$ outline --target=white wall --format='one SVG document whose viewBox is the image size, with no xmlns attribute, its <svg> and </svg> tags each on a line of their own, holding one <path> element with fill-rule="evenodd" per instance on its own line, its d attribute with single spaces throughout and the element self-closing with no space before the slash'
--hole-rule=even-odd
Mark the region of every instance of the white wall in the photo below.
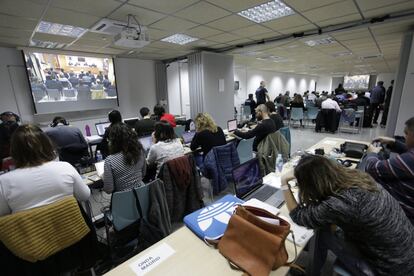
<svg viewBox="0 0 414 276">
<path fill-rule="evenodd" d="M 391 80 L 395 80 L 395 73 L 379 73 L 377 76 L 377 82 L 379 81 L 383 81 L 384 83 L 384 87 L 388 88 L 391 84 Z"/>
<path fill-rule="evenodd" d="M 247 98 L 250 93 L 254 94 L 259 85 L 263 79 L 266 83 L 266 87 L 269 92 L 269 95 L 272 101 L 280 93 L 284 93 L 289 90 L 292 96 L 295 93 L 303 94 L 306 90 L 313 91 L 315 87 L 315 83 L 320 79 L 316 76 L 311 76 L 286 73 L 282 73 L 270 71 L 266 71 L 244 68 L 236 67 L 235 70 L 234 80 L 240 82 L 240 89 L 234 92 L 234 102 L 236 107 L 240 106 Z M 327 86 L 328 80 L 324 80 L 323 86 Z M 321 90 L 319 83 L 317 84 L 317 90 Z"/>
<path fill-rule="evenodd" d="M 188 64 L 185 62 L 171 62 L 167 68 L 167 81 L 168 97 L 169 111 L 171 114 L 180 115 L 184 114 L 187 118 L 191 118 L 190 109 L 189 84 L 188 68 Z"/>
<path fill-rule="evenodd" d="M 234 118 L 234 69 L 233 56 L 206 52 L 202 52 L 202 75 L 203 107 L 204 112 L 207 112 L 212 115 L 218 125 L 223 128 L 227 128 L 227 121 Z M 224 92 L 219 92 L 219 81 L 220 79 L 224 80 Z"/>
<path fill-rule="evenodd" d="M 320 92 L 323 91 L 332 91 L 332 76 L 326 75 L 322 75 L 318 77 L 317 82 L 317 86 L 316 90 Z"/>
<path fill-rule="evenodd" d="M 21 52 L 15 49 L 0 47 L 0 85 L 1 89 L 0 96 L 0 112 L 9 110 L 20 114 L 23 122 L 33 122 L 41 125 L 45 125 L 51 121 L 55 115 L 63 115 L 74 125 L 78 127 L 83 131 L 86 124 L 89 124 L 93 133 L 95 132 L 94 123 L 102 121 L 106 121 L 108 110 L 97 110 L 91 111 L 71 112 L 60 114 L 34 115 L 33 104 L 24 67 L 24 62 Z M 119 99 L 119 110 L 125 118 L 138 116 L 140 107 L 147 106 L 151 108 L 156 104 L 155 87 L 155 70 L 153 61 L 146 61 L 135 59 L 125 59 L 115 59 L 115 66 Z"/>
</svg>

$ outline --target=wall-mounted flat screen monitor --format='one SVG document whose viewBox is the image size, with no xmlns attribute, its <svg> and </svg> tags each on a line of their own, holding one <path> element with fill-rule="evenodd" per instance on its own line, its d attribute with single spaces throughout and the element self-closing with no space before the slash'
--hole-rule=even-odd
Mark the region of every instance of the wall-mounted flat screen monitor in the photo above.
<svg viewBox="0 0 414 276">
<path fill-rule="evenodd" d="M 108 56 L 97 56 L 86 54 L 76 54 L 61 52 L 42 52 L 38 50 L 24 50 L 24 57 L 35 110 L 37 114 L 42 114 L 113 108 L 118 106 L 118 97 L 113 59 Z"/>
<path fill-rule="evenodd" d="M 344 79 L 344 88 L 348 90 L 367 90 L 369 85 L 369 83 L 370 75 L 355 75 L 353 76 L 345 76 Z"/>
</svg>

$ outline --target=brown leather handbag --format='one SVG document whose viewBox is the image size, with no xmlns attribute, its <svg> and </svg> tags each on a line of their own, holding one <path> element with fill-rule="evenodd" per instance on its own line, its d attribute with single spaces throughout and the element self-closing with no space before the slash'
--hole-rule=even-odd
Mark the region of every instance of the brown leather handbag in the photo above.
<svg viewBox="0 0 414 276">
<path fill-rule="evenodd" d="M 230 219 L 228 226 L 223 236 L 218 243 L 219 252 L 228 259 L 232 267 L 243 271 L 250 275 L 258 276 L 265 275 L 269 275 L 270 271 L 285 265 L 291 265 L 288 262 L 288 254 L 285 247 L 285 240 L 290 232 L 290 224 L 286 221 L 279 217 L 259 208 L 247 206 L 238 206 Z M 265 221 L 262 218 L 274 219 L 279 220 L 279 226 Z M 296 243 L 295 245 L 295 256 L 296 254 Z"/>
</svg>

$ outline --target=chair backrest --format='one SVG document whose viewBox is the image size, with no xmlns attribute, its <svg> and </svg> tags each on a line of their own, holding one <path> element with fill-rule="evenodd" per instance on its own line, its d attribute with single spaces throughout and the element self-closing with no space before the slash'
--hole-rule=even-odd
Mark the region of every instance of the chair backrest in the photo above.
<svg viewBox="0 0 414 276">
<path fill-rule="evenodd" d="M 238 156 L 237 154 L 237 150 L 235 151 L 236 155 L 237 156 L 233 156 L 233 151 L 235 150 L 235 146 L 234 143 L 228 143 L 225 145 L 213 147 L 214 151 L 215 149 L 216 157 L 216 161 L 221 168 L 222 168 L 223 172 L 225 175 L 226 179 L 231 180 L 232 180 L 232 169 L 237 166 L 240 165 L 240 161 Z"/>
<path fill-rule="evenodd" d="M 318 108 L 314 106 L 309 106 L 307 109 L 307 118 L 311 120 L 315 120 L 319 111 L 319 108 Z"/>
<path fill-rule="evenodd" d="M 64 96 L 67 97 L 76 97 L 75 90 L 73 89 L 64 89 L 63 92 Z"/>
<path fill-rule="evenodd" d="M 302 108 L 295 107 L 291 108 L 291 120 L 298 120 L 303 119 L 304 115 L 303 114 L 303 108 Z"/>
<path fill-rule="evenodd" d="M 57 89 L 52 89 L 46 88 L 49 99 L 59 100 L 61 96 L 59 90 Z"/>
<path fill-rule="evenodd" d="M 185 126 L 181 125 L 177 125 L 174 129 L 174 131 L 177 137 L 180 138 L 181 138 L 183 133 L 184 133 L 185 129 Z"/>
<path fill-rule="evenodd" d="M 365 106 L 357 106 L 357 110 L 360 111 L 365 111 Z"/>
<path fill-rule="evenodd" d="M 350 108 L 346 109 L 343 109 L 341 114 L 340 121 L 342 122 L 353 123 L 355 119 L 355 113 L 356 113 L 354 109 Z"/>
<path fill-rule="evenodd" d="M 289 154 L 290 156 L 291 148 L 291 136 L 289 127 L 282 127 L 284 128 L 280 128 L 279 130 L 281 133 L 285 138 L 288 141 L 289 145 Z"/>
<path fill-rule="evenodd" d="M 242 139 L 239 143 L 237 147 L 237 151 L 239 156 L 240 162 L 241 164 L 246 162 L 252 159 L 253 157 L 253 151 L 252 147 L 254 139 L 255 138 L 250 138 L 252 139 Z"/>
<path fill-rule="evenodd" d="M 111 205 L 111 212 L 113 219 L 113 223 L 114 227 L 117 231 L 121 230 L 140 219 L 140 216 L 137 207 L 136 199 L 134 194 L 134 190 L 124 191 L 116 192 L 112 194 Z M 137 193 L 143 213 L 144 219 L 147 216 L 149 208 L 149 188 L 151 184 L 159 180 L 154 180 L 154 181 L 146 185 L 136 188 L 135 189 Z"/>
</svg>

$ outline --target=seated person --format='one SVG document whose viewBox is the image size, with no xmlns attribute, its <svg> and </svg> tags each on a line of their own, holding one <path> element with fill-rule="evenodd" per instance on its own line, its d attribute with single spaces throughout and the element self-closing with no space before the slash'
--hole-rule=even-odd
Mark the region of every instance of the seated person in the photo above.
<svg viewBox="0 0 414 276">
<path fill-rule="evenodd" d="M 294 171 L 290 170 L 282 175 L 281 186 L 290 215 L 294 222 L 305 227 L 319 230 L 317 249 L 314 263 L 321 266 L 326 257 L 327 249 L 331 250 L 352 275 L 367 275 L 358 270 L 368 264 L 374 275 L 395 275 L 397 270 L 399 275 L 414 275 L 414 229 L 396 200 L 367 174 L 358 170 L 346 168 L 336 162 L 321 156 L 309 155 L 301 158 Z M 296 178 L 299 189 L 300 204 L 297 203 L 287 182 Z M 345 241 L 337 236 L 328 229 L 333 225 L 338 226 L 344 234 Z M 314 267 L 317 274 L 321 267 Z"/>
<path fill-rule="evenodd" d="M 9 214 L 38 207 L 52 203 L 67 196 L 72 195 L 79 201 L 84 201 L 88 199 L 90 195 L 90 190 L 73 166 L 65 162 L 54 161 L 56 157 L 52 143 L 48 137 L 39 127 L 32 125 L 22 125 L 17 128 L 12 137 L 11 148 L 11 155 L 16 165 L 16 170 L 0 175 L 0 216 Z"/>
<path fill-rule="evenodd" d="M 59 157 L 61 161 L 65 161 L 72 164 L 78 163 L 83 156 L 88 156 L 88 145 L 82 133 L 79 128 L 72 126 L 71 127 L 63 117 L 57 116 L 53 120 L 50 128 L 45 131 L 45 132 L 53 142 L 59 153 Z"/>
<path fill-rule="evenodd" d="M 121 113 L 117 110 L 112 110 L 108 115 L 108 119 L 111 124 L 109 126 L 105 131 L 105 132 L 102 138 L 102 142 L 98 145 L 97 146 L 96 151 L 100 150 L 101 153 L 103 158 L 105 159 L 109 154 L 108 142 L 109 134 L 111 127 L 115 125 L 116 124 L 122 123 L 122 118 Z"/>
<path fill-rule="evenodd" d="M 324 109 L 334 109 L 338 112 L 340 112 L 342 111 L 337 102 L 336 101 L 332 99 L 332 96 L 328 96 L 326 100 L 324 100 L 321 104 L 321 108 Z"/>
<path fill-rule="evenodd" d="M 268 109 L 269 113 L 270 113 L 269 116 L 274 122 L 276 127 L 276 131 L 283 127 L 284 127 L 283 118 L 277 113 L 276 108 L 274 103 L 270 101 L 269 101 L 265 103 L 265 104 Z"/>
<path fill-rule="evenodd" d="M 146 172 L 146 166 L 144 150 L 141 144 L 138 140 L 137 134 L 131 129 L 124 124 L 115 124 L 111 129 L 109 136 L 109 149 L 110 155 L 104 160 L 104 175 L 103 180 L 104 184 L 103 189 L 106 193 L 129 190 L 144 185 L 142 180 Z"/>
<path fill-rule="evenodd" d="M 401 142 L 393 138 L 384 137 L 380 137 L 374 140 L 386 145 L 393 151 L 399 154 L 386 160 L 381 160 L 377 154 L 381 148 L 376 148 L 371 145 L 368 149 L 369 154 L 367 155 L 366 160 L 365 171 L 369 174 L 389 192 L 395 199 L 399 201 L 402 208 L 414 226 L 414 116 L 405 122 L 405 145 Z"/>
<path fill-rule="evenodd" d="M 357 97 L 357 98 L 353 100 L 354 104 L 357 106 L 362 106 L 366 107 L 370 105 L 370 99 L 366 97 L 364 92 L 358 92 Z"/>
<path fill-rule="evenodd" d="M 157 175 L 161 167 L 164 162 L 175 158 L 184 155 L 184 148 L 180 140 L 181 139 L 176 138 L 173 127 L 169 123 L 165 121 L 160 121 L 155 124 L 155 129 L 152 135 L 153 139 L 153 145 L 151 145 L 147 158 L 147 165 L 151 166 L 155 165 L 157 169 L 156 171 Z"/>
<path fill-rule="evenodd" d="M 256 117 L 258 121 L 257 126 L 253 129 L 245 132 L 238 130 L 234 131 L 234 135 L 244 139 L 249 139 L 254 137 L 253 147 L 253 151 L 257 151 L 257 148 L 259 144 L 267 135 L 276 131 L 276 126 L 273 120 L 269 117 L 269 113 L 267 108 L 263 103 L 256 108 Z"/>
<path fill-rule="evenodd" d="M 250 108 L 252 118 L 250 119 L 253 121 L 255 121 L 255 109 L 257 105 L 253 98 L 253 94 L 249 94 L 247 99 L 246 100 L 244 104 L 245 106 L 249 106 Z"/>
<path fill-rule="evenodd" d="M 18 126 L 19 117 L 15 114 L 12 112 L 8 111 L 1 114 L 0 113 L 0 118 L 2 122 L 0 125 L 0 160 L 9 156 L 10 156 L 10 147 L 11 137 L 14 132 L 18 127 L 19 125 Z"/>
<path fill-rule="evenodd" d="M 200 146 L 204 155 L 205 156 L 213 147 L 227 144 L 226 143 L 226 139 L 222 129 L 216 125 L 212 117 L 207 113 L 198 113 L 195 119 L 196 131 L 195 137 L 194 135 L 190 148 L 193 152 Z M 196 159 L 200 167 L 201 161 Z"/>
<path fill-rule="evenodd" d="M 176 123 L 175 118 L 172 114 L 166 113 L 164 107 L 161 105 L 157 105 L 155 106 L 154 107 L 154 114 L 156 115 L 157 119 L 157 121 L 161 121 L 162 120 L 168 122 L 172 127 L 176 127 Z"/>
<path fill-rule="evenodd" d="M 137 121 L 135 126 L 135 130 L 137 133 L 139 137 L 149 135 L 154 131 L 155 121 L 151 119 L 150 112 L 150 110 L 146 107 L 144 107 L 140 109 L 140 114 L 142 119 Z"/>
</svg>

